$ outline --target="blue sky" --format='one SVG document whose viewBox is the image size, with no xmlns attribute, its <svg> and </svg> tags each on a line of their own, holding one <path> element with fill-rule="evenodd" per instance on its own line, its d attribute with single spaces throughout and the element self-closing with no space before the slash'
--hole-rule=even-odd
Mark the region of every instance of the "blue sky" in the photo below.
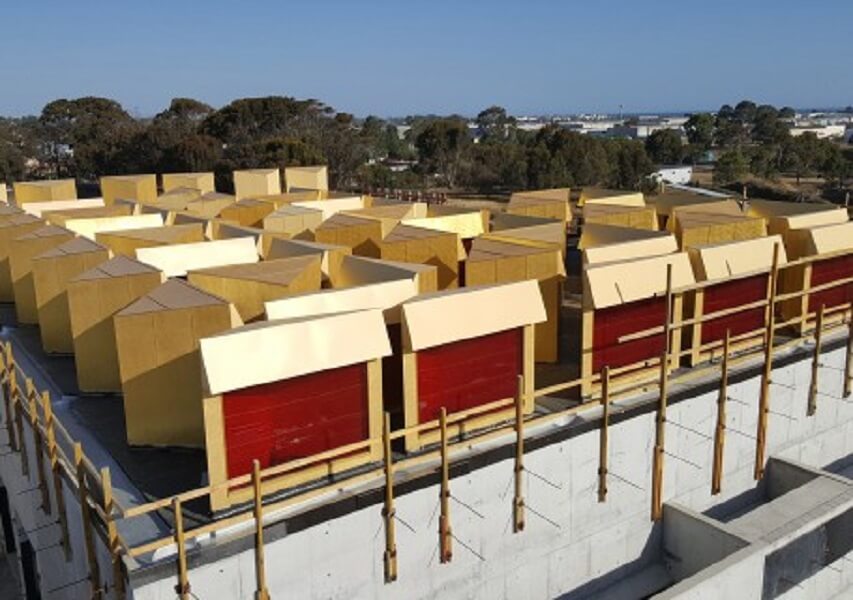
<svg viewBox="0 0 853 600">
<path fill-rule="evenodd" d="M 193 2 L 184 0 L 106 1 L 3 1 L 0 11 L 0 114 L 32 114 L 53 98 L 99 95 L 115 98 L 134 114 L 146 116 L 162 110 L 173 96 L 190 96 L 219 107 L 234 98 L 275 94 L 318 98 L 339 109 L 360 115 L 398 116 L 425 112 L 474 114 L 490 104 L 501 104 L 515 114 L 590 111 L 641 111 L 713 109 L 749 96 L 756 101 L 800 107 L 853 105 L 853 1 L 672 0 L 516 1 L 372 0 Z"/>
</svg>

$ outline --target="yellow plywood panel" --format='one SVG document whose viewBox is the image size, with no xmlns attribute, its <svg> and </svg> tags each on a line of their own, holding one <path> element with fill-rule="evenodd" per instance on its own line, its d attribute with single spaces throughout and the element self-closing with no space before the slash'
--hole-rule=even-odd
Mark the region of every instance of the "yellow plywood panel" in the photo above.
<svg viewBox="0 0 853 600">
<path fill-rule="evenodd" d="M 658 226 L 657 214 L 653 206 L 623 206 L 608 204 L 589 203 L 584 205 L 582 213 L 585 225 L 608 225 L 647 230 L 657 230 Z"/>
<path fill-rule="evenodd" d="M 75 238 L 32 258 L 32 272 L 41 338 L 44 350 L 49 353 L 72 353 L 74 348 L 68 304 L 67 288 L 70 281 L 84 272 L 97 266 L 110 258 L 109 251 L 104 247 L 85 238 Z"/>
<path fill-rule="evenodd" d="M 764 219 L 751 217 L 744 215 L 718 214 L 697 212 L 691 211 L 678 217 L 675 234 L 679 242 L 679 247 L 684 250 L 690 247 L 733 241 L 752 239 L 766 236 L 767 232 Z"/>
<path fill-rule="evenodd" d="M 87 199 L 58 200 L 43 202 L 30 202 L 22 205 L 22 209 L 26 212 L 35 216 L 47 219 L 53 212 L 57 212 L 73 210 L 78 210 L 104 207 L 103 199 L 99 198 L 91 198 Z"/>
<path fill-rule="evenodd" d="M 328 168 L 325 166 L 307 166 L 305 167 L 285 167 L 285 173 L 286 191 L 297 190 L 318 190 L 329 191 L 328 176 Z"/>
<path fill-rule="evenodd" d="M 584 268 L 585 289 L 583 301 L 585 307 L 599 309 L 623 304 L 649 298 L 665 293 L 668 267 L 672 267 L 672 283 L 673 289 L 689 286 L 695 283 L 693 271 L 688 255 L 683 252 L 591 266 Z"/>
<path fill-rule="evenodd" d="M 528 192 L 521 192 L 513 194 L 507 207 L 507 213 L 515 215 L 554 219 L 566 222 L 570 219 L 569 202 L 569 188 L 550 190 L 543 190 Z"/>
<path fill-rule="evenodd" d="M 101 178 L 101 193 L 106 205 L 110 206 L 118 200 L 129 200 L 146 203 L 154 203 L 157 199 L 157 187 L 156 176 L 152 174 L 139 175 L 106 176 Z"/>
<path fill-rule="evenodd" d="M 315 241 L 326 244 L 347 246 L 352 249 L 353 254 L 375 258 L 380 258 L 380 245 L 383 235 L 383 223 L 376 219 L 355 216 L 343 213 L 338 213 L 322 223 L 315 231 Z"/>
<path fill-rule="evenodd" d="M 48 223 L 66 228 L 66 222 L 73 219 L 96 218 L 122 216 L 130 216 L 131 212 L 131 206 L 115 204 L 111 206 L 92 207 L 69 209 L 45 212 L 44 217 Z"/>
<path fill-rule="evenodd" d="M 738 217 L 744 215 L 738 203 L 731 199 L 725 199 L 721 200 L 709 200 L 705 202 L 680 206 L 673 206 L 670 208 L 669 217 L 667 221 L 667 230 L 674 232 L 678 230 L 678 224 L 680 219 L 696 213 L 705 214 L 732 215 Z"/>
<path fill-rule="evenodd" d="M 99 232 L 114 233 L 125 230 L 134 230 L 148 228 L 161 228 L 165 222 L 160 214 L 137 214 L 135 215 L 123 215 L 80 218 L 70 218 L 64 219 L 63 226 L 81 236 L 94 240 Z M 117 204 L 112 207 L 120 206 Z"/>
<path fill-rule="evenodd" d="M 201 289 L 231 302 L 235 306 L 244 323 L 263 317 L 265 302 L 281 298 L 292 294 L 317 291 L 321 288 L 320 256 L 305 256 L 264 261 L 256 264 L 219 267 L 189 272 L 187 278 L 190 283 Z"/>
<path fill-rule="evenodd" d="M 77 199 L 76 183 L 74 179 L 63 179 L 61 180 L 54 180 L 23 182 L 15 182 L 13 186 L 16 204 L 20 206 L 26 203 L 35 202 L 47 202 Z"/>
<path fill-rule="evenodd" d="M 838 207 L 831 210 L 823 210 L 799 214 L 776 216 L 769 219 L 768 226 L 768 232 L 774 234 L 779 234 L 785 236 L 787 232 L 793 229 L 802 229 L 827 225 L 845 223 L 849 220 L 848 213 L 845 208 Z"/>
<path fill-rule="evenodd" d="M 116 255 L 134 257 L 137 249 L 144 248 L 205 241 L 204 229 L 201 224 L 188 224 L 166 227 L 155 227 L 140 229 L 131 229 L 113 232 L 103 231 L 97 233 L 94 240 L 107 247 Z"/>
<path fill-rule="evenodd" d="M 14 302 L 14 295 L 10 265 L 10 256 L 12 241 L 16 238 L 41 228 L 46 224 L 43 220 L 30 215 L 21 213 L 8 215 L 0 219 L 0 302 Z"/>
<path fill-rule="evenodd" d="M 11 242 L 9 260 L 17 319 L 19 323 L 30 324 L 38 324 L 38 316 L 32 270 L 32 258 L 50 249 L 74 238 L 74 234 L 66 229 L 48 225 L 16 238 Z"/>
<path fill-rule="evenodd" d="M 166 282 L 117 313 L 114 318 L 115 336 L 124 403 L 128 445 L 135 445 L 200 447 L 204 445 L 204 429 L 202 411 L 202 380 L 198 340 L 230 329 L 241 324 L 232 305 L 181 280 L 174 279 Z"/>
<path fill-rule="evenodd" d="M 462 239 L 469 239 L 477 237 L 488 232 L 488 216 L 486 211 L 474 211 L 462 213 L 423 218 L 409 219 L 402 220 L 403 224 L 446 232 L 455 233 Z"/>
<path fill-rule="evenodd" d="M 368 285 L 395 280 L 410 280 L 414 283 L 418 293 L 425 293 L 437 291 L 438 287 L 437 267 L 433 265 L 428 265 L 367 258 L 355 256 L 345 256 L 342 261 L 339 283 L 339 288 L 348 288 Z"/>
<path fill-rule="evenodd" d="M 8 198 L 7 185 L 4 181 L 0 181 L 0 203 L 8 203 Z"/>
<path fill-rule="evenodd" d="M 602 188 L 586 187 L 581 190 L 578 202 L 578 206 L 585 206 L 591 204 L 633 206 L 644 206 L 646 203 L 644 195 L 640 192 L 608 189 Z"/>
<path fill-rule="evenodd" d="M 438 288 L 441 290 L 459 287 L 460 240 L 456 234 L 420 228 L 401 224 L 394 228 L 392 232 L 380 242 L 380 258 L 388 260 L 410 263 L 427 264 L 437 267 Z"/>
<path fill-rule="evenodd" d="M 211 172 L 201 172 L 197 173 L 166 173 L 162 175 L 163 191 L 168 192 L 176 188 L 194 188 L 200 190 L 201 194 L 215 192 L 214 174 Z"/>
<path fill-rule="evenodd" d="M 282 233 L 294 238 L 310 240 L 314 238 L 314 232 L 324 220 L 323 211 L 316 209 L 291 205 L 285 205 L 265 217 L 263 221 L 263 228 L 267 231 Z"/>
<path fill-rule="evenodd" d="M 243 199 L 227 206 L 219 212 L 219 218 L 239 225 L 253 227 L 262 227 L 265 218 L 275 210 L 275 205 L 268 201 L 253 199 Z"/>
<path fill-rule="evenodd" d="M 163 274 L 155 268 L 124 256 L 118 256 L 77 276 L 68 283 L 67 293 L 78 385 L 80 391 L 92 393 L 112 393 L 121 391 L 113 318 L 114 314 L 161 284 L 164 279 Z"/>
<path fill-rule="evenodd" d="M 774 247 L 778 245 L 779 249 L 778 262 L 780 266 L 786 264 L 786 255 L 781 236 L 773 236 L 765 237 L 705 246 L 697 246 L 689 249 L 689 254 L 697 281 L 723 280 L 752 273 L 769 271 L 772 267 Z"/>
<path fill-rule="evenodd" d="M 272 260 L 282 258 L 291 258 L 303 256 L 318 256 L 321 261 L 320 266 L 324 281 L 331 287 L 340 287 L 342 279 L 341 271 L 344 257 L 352 254 L 352 249 L 346 246 L 323 244 L 315 242 L 269 237 L 262 237 L 262 243 L 267 242 L 263 255 L 266 260 Z"/>
<path fill-rule="evenodd" d="M 281 178 L 279 169 L 258 169 L 238 170 L 233 173 L 234 186 L 236 199 L 238 200 L 260 196 L 281 194 Z"/>
<path fill-rule="evenodd" d="M 231 195 L 221 194 L 215 192 L 211 192 L 203 195 L 196 199 L 189 202 L 184 210 L 189 214 L 209 219 L 216 217 L 220 214 L 222 210 L 236 202 L 236 197 Z"/>
<path fill-rule="evenodd" d="M 546 320 L 535 325 L 535 357 L 537 362 L 557 362 L 559 353 L 559 320 L 565 270 L 561 252 L 552 245 L 533 246 L 487 236 L 474 240 L 465 268 L 466 286 L 474 286 L 496 283 L 504 283 L 534 279 L 538 281 L 547 316 Z"/>
</svg>

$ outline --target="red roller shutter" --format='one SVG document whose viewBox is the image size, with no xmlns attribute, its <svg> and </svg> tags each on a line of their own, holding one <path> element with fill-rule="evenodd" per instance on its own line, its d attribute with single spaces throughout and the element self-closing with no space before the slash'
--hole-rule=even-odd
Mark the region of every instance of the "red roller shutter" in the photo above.
<svg viewBox="0 0 853 600">
<path fill-rule="evenodd" d="M 826 260 L 814 262 L 812 267 L 811 286 L 814 287 L 853 276 L 853 255 L 846 255 Z M 809 298 L 809 312 L 816 313 L 822 304 L 828 309 L 853 301 L 853 285 L 846 284 L 811 294 Z"/>
<path fill-rule="evenodd" d="M 319 453 L 365 439 L 369 436 L 368 421 L 367 375 L 366 365 L 358 364 L 226 393 L 223 397 L 223 410 L 228 476 L 232 478 L 250 472 L 253 459 L 258 459 L 263 468 Z"/>
<path fill-rule="evenodd" d="M 594 316 L 593 349 L 593 371 L 598 372 L 606 365 L 615 368 L 660 357 L 665 349 L 663 333 L 635 340 L 619 343 L 619 338 L 634 333 L 663 326 L 666 318 L 666 300 L 664 296 L 596 310 Z"/>
<path fill-rule="evenodd" d="M 751 277 L 725 282 L 706 288 L 704 294 L 703 314 L 709 314 L 766 299 L 768 280 L 769 275 L 758 275 Z M 765 309 L 763 307 L 748 310 L 711 320 L 702 324 L 701 333 L 701 340 L 703 344 L 723 340 L 727 329 L 735 336 L 761 328 L 764 324 Z"/>
<path fill-rule="evenodd" d="M 518 388 L 517 378 L 522 372 L 522 355 L 523 329 L 518 328 L 510 330 L 418 351 L 417 360 L 419 408 L 419 422 L 426 422 L 437 419 L 442 405 L 450 413 L 464 410 L 499 400 L 514 397 Z"/>
</svg>

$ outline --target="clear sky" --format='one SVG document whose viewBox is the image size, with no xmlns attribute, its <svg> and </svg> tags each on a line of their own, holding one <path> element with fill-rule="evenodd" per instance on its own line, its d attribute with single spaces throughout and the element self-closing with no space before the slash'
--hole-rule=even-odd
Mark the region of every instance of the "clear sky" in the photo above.
<svg viewBox="0 0 853 600">
<path fill-rule="evenodd" d="M 400 116 L 426 112 L 474 114 L 490 104 L 502 105 L 515 114 L 590 111 L 629 112 L 710 109 L 748 97 L 756 101 L 799 107 L 845 106 L 853 102 L 853 0 L 681 0 L 523 0 L 466 0 L 186 1 L 1 0 L 0 19 L 0 115 L 36 114 L 51 98 L 101 95 L 116 99 L 135 115 L 148 116 L 162 110 L 173 96 L 195 97 L 218 107 L 235 98 L 276 94 L 319 98 L 338 109 L 360 115 Z"/>
</svg>

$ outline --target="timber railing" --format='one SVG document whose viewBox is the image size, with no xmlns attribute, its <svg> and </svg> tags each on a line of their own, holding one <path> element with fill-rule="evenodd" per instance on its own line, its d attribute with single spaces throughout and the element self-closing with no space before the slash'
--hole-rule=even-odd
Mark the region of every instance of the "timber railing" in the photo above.
<svg viewBox="0 0 853 600">
<path fill-rule="evenodd" d="M 287 491 L 283 475 L 310 468 L 368 447 L 379 440 L 369 439 L 263 469 L 255 462 L 251 473 L 137 506 L 123 507 L 114 497 L 109 467 L 98 469 L 54 413 L 49 392 L 40 392 L 16 363 L 11 342 L 5 342 L 0 353 L 0 372 L 4 401 L 5 425 L 11 449 L 20 455 L 22 475 L 32 478 L 33 469 L 40 490 L 42 511 L 57 513 L 67 560 L 76 549 L 70 545 L 66 510 L 81 510 L 91 598 L 125 598 L 125 558 L 139 559 L 167 546 L 176 548 L 176 592 L 180 598 L 191 598 L 186 540 L 240 526 L 253 527 L 255 539 L 256 598 L 268 599 L 263 549 L 264 515 L 273 520 L 275 514 L 349 486 L 374 482 L 384 489 L 382 516 L 385 526 L 384 574 L 388 584 L 398 578 L 394 499 L 394 472 L 403 469 L 440 467 L 441 484 L 438 546 L 441 563 L 453 559 L 449 506 L 449 464 L 475 445 L 504 438 L 515 446 L 514 472 L 515 490 L 512 500 L 513 532 L 524 530 L 525 508 L 523 492 L 525 433 L 600 405 L 602 411 L 599 439 L 598 500 L 607 500 L 609 418 L 612 402 L 625 395 L 658 389 L 651 497 L 651 519 L 661 519 L 667 397 L 669 387 L 719 375 L 718 415 L 714 439 L 714 461 L 711 485 L 712 493 L 720 493 L 722 484 L 726 397 L 729 371 L 739 365 L 763 362 L 756 434 L 755 479 L 762 478 L 764 471 L 773 354 L 814 340 L 811 383 L 806 415 L 816 414 L 821 344 L 828 333 L 848 328 L 843 396 L 850 396 L 853 346 L 853 317 L 850 302 L 777 322 L 777 303 L 852 284 L 853 276 L 803 290 L 778 294 L 778 284 L 781 271 L 850 253 L 795 260 L 780 266 L 775 255 L 765 299 L 687 319 L 672 314 L 673 295 L 687 293 L 721 282 L 706 282 L 673 290 L 668 273 L 666 316 L 662 325 L 624 337 L 642 339 L 665 334 L 666 346 L 660 357 L 613 369 L 605 366 L 599 373 L 535 390 L 536 398 L 576 389 L 585 383 L 600 384 L 597 394 L 563 410 L 525 416 L 523 409 L 523 380 L 514 398 L 508 398 L 451 414 L 441 411 L 440 419 L 392 431 L 386 414 L 381 441 L 383 460 L 362 470 L 338 475 L 332 484 Z M 671 331 L 764 306 L 765 314 L 763 327 L 702 346 L 722 348 L 721 359 L 674 373 L 670 366 L 673 356 L 685 357 L 692 349 L 671 348 Z M 234 508 L 231 514 L 188 529 L 184 525 L 183 504 L 238 486 L 251 486 L 254 501 Z M 159 517 L 161 512 L 170 514 L 174 534 L 130 546 L 119 531 L 118 521 L 148 516 Z M 439 430 L 441 442 L 413 455 L 393 454 L 392 443 L 410 433 Z M 511 417 L 486 429 L 467 431 L 464 425 L 471 417 L 514 407 Z M 97 539 L 110 551 L 113 586 L 108 590 L 99 569 L 95 546 Z M 620 375 L 657 365 L 656 381 L 620 381 Z M 729 348 L 739 340 L 763 335 L 763 344 L 735 354 Z M 814 321 L 815 326 L 777 341 L 778 332 Z M 61 491 L 63 484 L 73 490 L 80 506 L 66 507 Z M 457 426 L 460 432 L 452 440 L 447 428 Z"/>
</svg>

